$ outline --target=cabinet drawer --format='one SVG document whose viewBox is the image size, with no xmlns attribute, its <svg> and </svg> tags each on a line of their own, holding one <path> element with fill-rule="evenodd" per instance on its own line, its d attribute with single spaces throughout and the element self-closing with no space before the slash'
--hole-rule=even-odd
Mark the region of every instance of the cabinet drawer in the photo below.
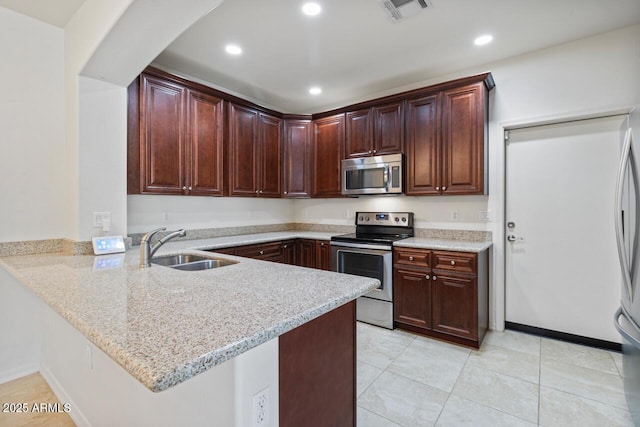
<svg viewBox="0 0 640 427">
<path fill-rule="evenodd" d="M 271 260 L 279 257 L 282 253 L 282 242 L 274 242 L 272 243 L 262 244 L 242 246 L 237 248 L 236 253 L 237 256 L 267 260 L 265 259 Z"/>
<path fill-rule="evenodd" d="M 394 264 L 404 266 L 410 266 L 422 268 L 430 268 L 430 259 L 431 251 L 425 250 L 414 250 L 400 249 L 394 248 L 395 254 L 394 260 Z"/>
<path fill-rule="evenodd" d="M 477 254 L 473 253 L 457 252 L 434 251 L 433 254 L 434 269 L 456 271 L 454 272 L 477 274 Z"/>
</svg>

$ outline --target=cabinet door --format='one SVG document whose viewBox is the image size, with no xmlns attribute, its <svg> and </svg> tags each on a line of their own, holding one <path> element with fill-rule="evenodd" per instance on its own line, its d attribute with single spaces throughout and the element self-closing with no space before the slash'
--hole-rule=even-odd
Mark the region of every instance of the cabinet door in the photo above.
<svg viewBox="0 0 640 427">
<path fill-rule="evenodd" d="M 265 243 L 252 245 L 248 245 L 237 247 L 236 252 L 237 256 L 277 262 L 282 262 L 282 242 L 273 242 L 269 243 Z"/>
<path fill-rule="evenodd" d="M 261 113 L 259 119 L 259 143 L 258 156 L 260 163 L 259 197 L 281 197 L 281 191 L 282 143 L 282 120 L 278 118 Z"/>
<path fill-rule="evenodd" d="M 442 138 L 443 156 L 442 184 L 443 194 L 484 194 L 485 151 L 484 147 L 486 126 L 485 125 L 485 108 L 484 83 L 479 83 L 444 92 L 443 113 L 443 134 Z"/>
<path fill-rule="evenodd" d="M 342 197 L 341 190 L 341 162 L 343 158 L 345 133 L 344 130 L 344 114 L 319 119 L 313 122 L 314 131 L 313 158 L 313 172 L 312 191 L 313 197 Z"/>
<path fill-rule="evenodd" d="M 296 265 L 304 267 L 312 268 L 316 268 L 315 241 L 307 239 L 299 239 L 297 242 L 297 248 Z"/>
<path fill-rule="evenodd" d="M 394 272 L 394 320 L 398 322 L 426 329 L 431 329 L 431 279 L 428 271 L 412 270 L 408 270 L 396 268 Z"/>
<path fill-rule="evenodd" d="M 373 154 L 379 155 L 384 154 L 389 154 L 402 153 L 404 145 L 404 128 L 403 105 L 402 101 L 391 104 L 373 108 L 374 123 L 373 142 Z"/>
<path fill-rule="evenodd" d="M 440 95 L 434 95 L 418 99 L 407 101 L 406 117 L 406 195 L 425 195 L 440 194 L 440 163 L 439 106 Z"/>
<path fill-rule="evenodd" d="M 178 85 L 170 83 L 154 77 L 143 74 L 141 78 L 140 123 L 140 168 L 142 188 L 140 193 L 171 194 L 183 194 L 185 185 L 185 140 L 184 102 L 186 89 Z"/>
<path fill-rule="evenodd" d="M 284 177 L 284 184 L 283 193 L 285 197 L 292 198 L 303 198 L 310 197 L 311 165 L 311 121 L 307 120 L 285 120 L 285 127 L 284 158 L 284 165 L 283 169 Z"/>
<path fill-rule="evenodd" d="M 205 195 L 220 196 L 224 195 L 223 140 L 223 101 L 215 97 L 197 92 L 188 91 L 188 120 L 187 145 L 188 153 L 186 162 L 189 194 L 196 195 Z"/>
<path fill-rule="evenodd" d="M 451 335 L 474 340 L 478 340 L 478 310 L 476 286 L 477 279 L 472 277 L 445 275 L 434 272 L 433 291 L 433 330 Z"/>
<path fill-rule="evenodd" d="M 345 120 L 345 152 L 347 157 L 360 157 L 372 155 L 372 116 L 370 108 L 346 113 Z"/>
<path fill-rule="evenodd" d="M 330 246 L 329 242 L 321 241 L 316 241 L 316 246 L 315 250 L 316 254 L 316 264 L 315 268 L 323 270 L 331 271 L 331 255 Z"/>
<path fill-rule="evenodd" d="M 229 168 L 230 196 L 255 196 L 258 190 L 258 161 L 256 152 L 258 133 L 258 112 L 252 109 L 234 104 L 230 104 L 229 125 L 229 149 L 230 153 L 229 164 Z"/>
<path fill-rule="evenodd" d="M 296 265 L 296 240 L 290 240 L 282 242 L 282 262 L 289 265 Z"/>
</svg>

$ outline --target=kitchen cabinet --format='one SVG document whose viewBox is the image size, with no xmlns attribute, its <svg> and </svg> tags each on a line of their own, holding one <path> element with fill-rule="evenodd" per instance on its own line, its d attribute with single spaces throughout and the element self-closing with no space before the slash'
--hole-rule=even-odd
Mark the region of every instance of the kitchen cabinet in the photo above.
<svg viewBox="0 0 640 427">
<path fill-rule="evenodd" d="M 237 256 L 276 262 L 283 262 L 282 242 L 270 242 L 268 243 L 262 243 L 258 244 L 241 246 L 236 248 L 236 254 Z"/>
<path fill-rule="evenodd" d="M 347 112 L 345 116 L 346 121 L 345 150 L 346 157 L 360 157 L 377 155 L 401 153 L 403 149 L 404 135 L 403 104 L 402 101 L 355 111 Z"/>
<path fill-rule="evenodd" d="M 316 240 L 315 251 L 316 259 L 316 263 L 315 268 L 324 270 L 331 271 L 331 254 L 330 243 L 326 241 Z"/>
<path fill-rule="evenodd" d="M 394 320 L 399 327 L 433 337 L 473 347 L 478 349 L 488 328 L 488 250 L 477 253 L 401 248 L 394 248 Z"/>
<path fill-rule="evenodd" d="M 156 75 L 143 73 L 129 88 L 128 141 L 128 194 L 172 194 L 221 196 L 225 194 L 224 183 L 224 170 L 223 121 L 224 115 L 223 100 L 207 93 L 201 92 Z"/>
<path fill-rule="evenodd" d="M 296 265 L 296 240 L 290 240 L 282 242 L 282 262 L 289 265 Z"/>
<path fill-rule="evenodd" d="M 297 245 L 296 250 L 297 254 L 296 259 L 296 265 L 304 267 L 316 268 L 316 241 L 311 239 L 298 239 L 296 243 Z"/>
<path fill-rule="evenodd" d="M 436 92 L 406 101 L 406 149 L 407 167 L 406 194 L 415 196 L 422 195 L 468 195 L 487 194 L 487 150 L 488 114 L 488 87 L 483 81 Z"/>
<path fill-rule="evenodd" d="M 311 194 L 311 168 L 312 164 L 311 160 L 312 148 L 312 124 L 310 120 L 286 119 L 284 126 L 284 150 L 283 173 L 283 196 L 289 198 L 308 198 Z"/>
<path fill-rule="evenodd" d="M 231 103 L 229 107 L 229 172 L 230 196 L 256 197 L 280 197 L 281 187 L 282 120 L 258 111 L 252 108 Z"/>
<path fill-rule="evenodd" d="M 313 121 L 313 140 L 312 157 L 313 161 L 312 186 L 312 197 L 322 198 L 325 197 L 342 197 L 341 190 L 341 162 L 344 157 L 345 123 L 344 114 L 338 114 Z"/>
</svg>

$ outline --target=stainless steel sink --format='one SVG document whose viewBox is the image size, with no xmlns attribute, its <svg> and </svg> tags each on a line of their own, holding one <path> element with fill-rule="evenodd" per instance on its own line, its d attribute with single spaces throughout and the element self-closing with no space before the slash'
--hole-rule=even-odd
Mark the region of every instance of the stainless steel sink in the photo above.
<svg viewBox="0 0 640 427">
<path fill-rule="evenodd" d="M 179 254 L 175 255 L 170 255 L 151 258 L 151 263 L 176 269 L 186 271 L 198 271 L 230 265 L 239 263 L 236 261 L 218 258 L 212 258 L 198 255 L 188 254 Z"/>
</svg>

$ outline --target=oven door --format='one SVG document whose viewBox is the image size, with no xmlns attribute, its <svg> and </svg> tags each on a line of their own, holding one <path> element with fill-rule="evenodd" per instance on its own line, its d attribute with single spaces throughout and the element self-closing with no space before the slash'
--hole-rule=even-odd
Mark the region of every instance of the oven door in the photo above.
<svg viewBox="0 0 640 427">
<path fill-rule="evenodd" d="M 389 250 L 384 250 L 355 248 L 332 245 L 332 270 L 337 272 L 379 279 L 381 286 L 363 296 L 389 302 L 393 302 L 392 275 L 392 252 Z"/>
</svg>

